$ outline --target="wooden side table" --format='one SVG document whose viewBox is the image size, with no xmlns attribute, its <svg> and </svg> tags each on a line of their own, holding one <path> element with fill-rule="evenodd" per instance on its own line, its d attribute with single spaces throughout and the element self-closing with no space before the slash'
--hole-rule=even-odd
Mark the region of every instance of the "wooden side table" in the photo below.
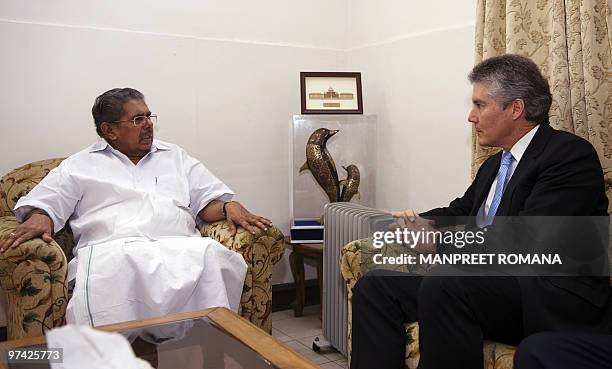
<svg viewBox="0 0 612 369">
<path fill-rule="evenodd" d="M 320 293 L 320 300 L 322 304 L 322 291 L 323 287 L 322 283 L 323 257 L 323 244 L 308 244 L 292 243 L 293 251 L 290 255 L 290 262 L 292 274 L 295 282 L 296 292 L 296 298 L 293 304 L 294 316 L 298 317 L 303 315 L 303 310 L 305 302 L 305 283 L 304 262 L 304 258 L 314 259 L 316 263 L 317 276 Z"/>
</svg>

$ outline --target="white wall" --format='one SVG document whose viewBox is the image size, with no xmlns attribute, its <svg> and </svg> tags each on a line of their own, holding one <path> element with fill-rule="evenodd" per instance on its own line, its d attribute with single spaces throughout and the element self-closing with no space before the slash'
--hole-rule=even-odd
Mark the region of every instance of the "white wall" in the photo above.
<svg viewBox="0 0 612 369">
<path fill-rule="evenodd" d="M 376 3 L 365 0 L 352 1 L 347 11 L 348 69 L 362 71 L 365 112 L 378 114 L 378 140 L 377 207 L 391 210 L 410 208 L 422 211 L 447 204 L 451 199 L 462 194 L 470 180 L 470 125 L 467 121 L 471 92 L 466 76 L 473 65 L 475 8 L 474 1 L 460 2 L 449 0 L 433 2 L 411 2 L 392 0 Z"/>
<path fill-rule="evenodd" d="M 336 49 L 345 47 L 345 22 L 346 0 L 310 0 L 306 2 L 297 0 L 271 0 L 259 1 L 237 0 L 183 0 L 174 2 L 162 0 L 115 0 L 93 1 L 69 0 L 3 0 L 0 4 L 0 18 L 13 20 L 54 24 L 62 26 L 83 26 L 157 33 L 163 35 L 181 35 L 228 41 L 235 41 L 310 46 L 316 48 L 327 48 Z"/>
<path fill-rule="evenodd" d="M 267 1 L 266 6 L 250 1 L 196 1 L 172 3 L 160 0 L 85 2 L 74 0 L 52 1 L 41 0 L 31 1 L 9 0 L 0 2 L 0 48 L 2 52 L 0 75 L 3 87 L 0 91 L 1 130 L 0 147 L 0 174 L 33 160 L 69 155 L 97 140 L 90 112 L 95 96 L 113 87 L 128 86 L 137 88 L 145 94 L 151 110 L 159 115 L 159 138 L 179 144 L 202 161 L 238 194 L 237 199 L 254 212 L 268 217 L 287 234 L 289 227 L 289 145 L 291 116 L 299 112 L 299 72 L 307 70 L 341 70 L 345 68 L 345 1 Z M 286 257 L 275 269 L 273 283 L 292 282 Z"/>
<path fill-rule="evenodd" d="M 469 178 L 469 127 L 466 121 L 470 89 L 465 77 L 473 62 L 474 2 L 409 2 L 394 0 L 376 3 L 365 0 L 324 0 L 212 1 L 114 0 L 91 2 L 75 0 L 3 0 L 0 4 L 0 79 L 3 87 L 0 91 L 0 174 L 30 161 L 72 154 L 96 139 L 90 112 L 95 95 L 117 86 L 133 86 L 145 93 L 150 108 L 161 117 L 158 137 L 181 145 L 198 158 L 238 193 L 238 198 L 253 211 L 269 217 L 286 233 L 288 229 L 289 199 L 289 145 L 291 116 L 299 111 L 299 71 L 357 70 L 362 72 L 365 112 L 379 115 L 377 206 L 389 209 L 411 207 L 420 210 L 443 204 L 466 188 Z M 274 270 L 273 283 L 292 282 L 286 258 Z M 315 277 L 311 267 L 306 276 Z"/>
</svg>

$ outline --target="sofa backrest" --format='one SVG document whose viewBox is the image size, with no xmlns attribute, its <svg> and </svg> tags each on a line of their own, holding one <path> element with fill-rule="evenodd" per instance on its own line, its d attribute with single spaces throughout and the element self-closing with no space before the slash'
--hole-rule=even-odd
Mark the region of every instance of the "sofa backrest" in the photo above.
<svg viewBox="0 0 612 369">
<path fill-rule="evenodd" d="M 51 170 L 59 165 L 65 158 L 51 159 L 33 162 L 13 170 L 0 179 L 0 216 L 7 216 L 14 215 L 13 209 L 19 198 L 25 195 L 45 177 Z"/>
</svg>

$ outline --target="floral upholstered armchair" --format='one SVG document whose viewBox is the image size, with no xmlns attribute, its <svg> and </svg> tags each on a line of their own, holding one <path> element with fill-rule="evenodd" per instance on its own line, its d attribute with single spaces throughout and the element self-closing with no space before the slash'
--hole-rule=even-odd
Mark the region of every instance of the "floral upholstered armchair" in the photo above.
<svg viewBox="0 0 612 369">
<path fill-rule="evenodd" d="M 46 330 L 64 324 L 66 307 L 69 298 L 66 284 L 67 262 L 72 258 L 73 238 L 70 228 L 67 226 L 52 237 L 56 241 L 48 244 L 39 238 L 28 241 L 0 255 L 0 285 L 7 295 L 8 303 L 7 321 L 8 327 L 8 339 L 17 339 L 29 336 L 43 335 Z M 271 315 L 272 297 L 271 280 L 272 266 L 280 260 L 284 252 L 284 235 L 275 227 L 269 228 L 267 232 L 258 229 L 254 235 L 239 227 L 235 237 L 230 236 L 228 225 L 224 220 L 212 223 L 205 223 L 200 228 L 201 234 L 214 239 L 243 256 L 248 266 L 243 292 L 241 298 L 241 315 L 266 332 L 271 333 Z M 64 159 L 60 158 L 35 162 L 15 169 L 0 179 L 0 238 L 12 232 L 18 224 L 12 211 L 18 199 L 29 192 L 49 171 L 57 166 Z"/>
<path fill-rule="evenodd" d="M 347 345 L 350 359 L 352 328 L 352 290 L 364 271 L 375 269 L 371 258 L 374 253 L 381 253 L 385 256 L 397 256 L 401 253 L 405 253 L 406 248 L 387 245 L 380 249 L 372 247 L 372 239 L 354 240 L 343 247 L 341 252 L 340 265 L 341 272 L 348 291 L 348 340 Z M 483 348 L 485 369 L 512 369 L 515 347 L 491 341 L 485 341 Z M 418 322 L 406 324 L 405 328 L 407 333 L 405 367 L 409 369 L 416 369 L 419 359 Z M 396 265 L 393 269 L 420 274 L 428 268 L 424 266 L 416 266 Z"/>
</svg>

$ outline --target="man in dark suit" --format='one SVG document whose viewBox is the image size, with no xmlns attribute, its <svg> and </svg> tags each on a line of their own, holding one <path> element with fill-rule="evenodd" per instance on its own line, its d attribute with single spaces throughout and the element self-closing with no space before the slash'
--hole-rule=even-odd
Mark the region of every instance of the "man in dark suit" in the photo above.
<svg viewBox="0 0 612 369">
<path fill-rule="evenodd" d="M 599 332 L 607 329 L 606 310 L 608 306 L 609 285 L 606 277 L 521 277 L 506 275 L 493 277 L 419 276 L 373 271 L 359 280 L 353 291 L 353 326 L 351 368 L 403 368 L 406 339 L 403 323 L 419 321 L 420 369 L 483 368 L 482 340 L 492 340 L 516 345 L 528 334 L 546 330 L 585 329 Z M 602 170 L 596 151 L 589 142 L 569 133 L 552 129 L 548 123 L 548 113 L 552 100 L 548 84 L 534 63 L 528 59 L 517 55 L 506 55 L 486 60 L 474 67 L 468 78 L 473 85 L 472 106 L 468 119 L 474 125 L 480 145 L 503 148 L 483 163 L 474 180 L 463 196 L 454 200 L 446 207 L 434 209 L 418 214 L 413 209 L 393 214 L 413 228 L 429 229 L 432 221 L 457 217 L 472 217 L 478 227 L 496 229 L 495 216 L 607 216 L 608 201 L 605 194 Z M 440 245 L 419 245 L 420 252 L 435 252 Z"/>
</svg>

